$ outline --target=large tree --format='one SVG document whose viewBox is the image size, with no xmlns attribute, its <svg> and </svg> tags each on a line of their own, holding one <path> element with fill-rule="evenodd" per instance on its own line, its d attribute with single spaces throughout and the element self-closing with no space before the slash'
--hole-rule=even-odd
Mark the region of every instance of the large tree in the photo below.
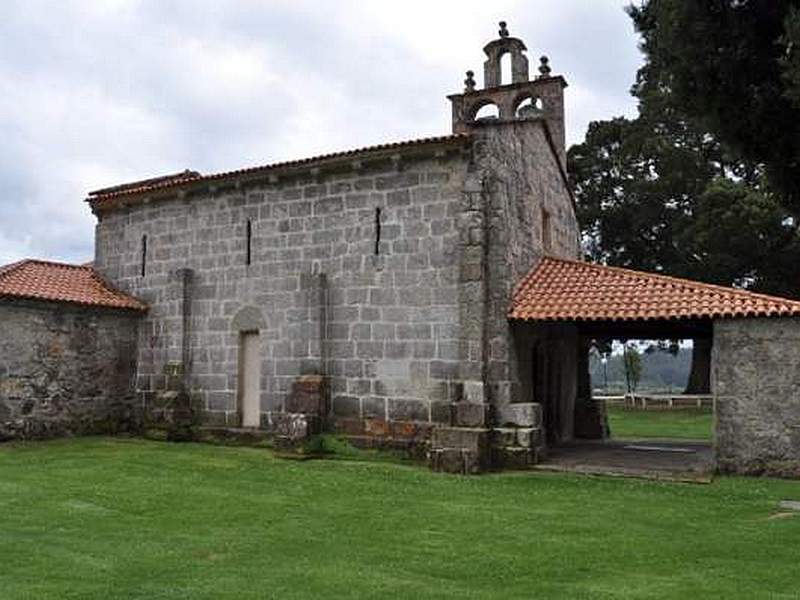
<svg viewBox="0 0 800 600">
<path fill-rule="evenodd" d="M 712 134 L 743 159 L 763 166 L 771 186 L 797 218 L 800 213 L 800 0 L 647 0 L 628 9 L 642 40 L 641 46 L 646 61 L 637 78 L 637 95 L 651 93 L 668 94 L 673 104 L 695 121 L 698 129 Z"/>
<path fill-rule="evenodd" d="M 590 124 L 585 142 L 570 148 L 568 158 L 585 248 L 591 259 L 602 263 L 670 274 L 723 285 L 736 285 L 764 292 L 800 296 L 800 239 L 791 218 L 776 197 L 757 182 L 751 183 L 741 176 L 748 168 L 728 162 L 722 149 L 710 135 L 694 130 L 686 124 L 642 113 L 638 119 L 630 120 L 622 118 Z"/>
<path fill-rule="evenodd" d="M 731 135 L 713 119 L 698 117 L 698 107 L 713 105 L 712 99 L 682 97 L 678 91 L 692 82 L 676 79 L 660 61 L 671 55 L 661 47 L 669 42 L 679 44 L 681 31 L 661 21 L 693 14 L 730 3 L 653 0 L 630 11 L 643 35 L 647 60 L 632 91 L 639 101 L 639 116 L 635 119 L 618 118 L 590 124 L 585 142 L 569 149 L 568 160 L 575 191 L 585 248 L 592 259 L 603 263 L 671 274 L 722 285 L 736 285 L 763 292 L 800 297 L 800 239 L 796 208 L 790 185 L 775 192 L 769 184 L 778 185 L 787 171 L 778 160 L 770 164 L 756 152 L 742 152 L 741 140 Z M 687 392 L 701 392 L 707 389 L 708 344 L 698 342 Z M 722 120 L 736 119 L 740 124 L 755 117 L 749 104 L 729 95 Z M 778 79 L 800 78 L 800 66 L 787 64 L 797 57 L 791 52 L 776 60 Z M 786 12 L 788 24 L 800 30 L 800 13 Z M 800 140 L 792 138 L 779 142 L 787 152 Z M 773 40 L 793 34 L 778 28 Z M 736 41 L 719 39 L 716 43 L 725 48 Z M 778 135 L 771 126 L 763 129 L 767 135 Z M 702 32 L 709 22 L 701 20 L 698 27 Z M 707 92 L 698 82 L 695 93 Z"/>
</svg>

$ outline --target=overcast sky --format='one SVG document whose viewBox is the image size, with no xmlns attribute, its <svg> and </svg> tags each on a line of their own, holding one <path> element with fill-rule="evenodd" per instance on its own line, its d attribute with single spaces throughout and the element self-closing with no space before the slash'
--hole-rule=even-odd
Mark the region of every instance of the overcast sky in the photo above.
<svg viewBox="0 0 800 600">
<path fill-rule="evenodd" d="M 189 168 L 208 173 L 391 141 L 450 133 L 450 107 L 445 95 L 462 91 L 465 70 L 474 69 L 481 85 L 482 46 L 497 36 L 497 21 L 506 19 L 511 34 L 526 41 L 533 70 L 541 54 L 549 55 L 554 73 L 566 76 L 567 142 L 581 142 L 589 121 L 636 112 L 629 90 L 641 60 L 636 37 L 624 10 L 627 0 L 192 0 L 97 0 L 71 1 L 2 0 L 0 10 L 0 264 L 27 257 L 83 262 L 92 258 L 94 218 L 84 201 L 88 190 Z"/>
</svg>

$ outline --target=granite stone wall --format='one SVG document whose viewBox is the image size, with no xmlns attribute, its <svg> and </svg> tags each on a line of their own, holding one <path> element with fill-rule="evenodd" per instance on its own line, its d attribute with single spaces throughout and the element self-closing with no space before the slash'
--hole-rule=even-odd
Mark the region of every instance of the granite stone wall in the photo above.
<svg viewBox="0 0 800 600">
<path fill-rule="evenodd" d="M 287 412 L 287 398 L 297 377 L 314 373 L 327 376 L 330 414 L 336 427 L 351 434 L 394 435 L 402 430 L 419 437 L 427 430 L 390 423 L 447 423 L 452 402 L 462 398 L 467 381 L 472 400 L 504 404 L 521 399 L 511 329 L 505 317 L 512 287 L 545 251 L 556 256 L 577 257 L 577 228 L 570 198 L 540 119 L 476 128 L 472 145 L 430 149 L 427 154 L 402 155 L 354 162 L 208 187 L 99 213 L 95 267 L 118 287 L 144 300 L 152 308 L 139 329 L 139 390 L 147 407 L 166 386 L 170 364 L 183 364 L 193 396 L 201 399 L 205 425 L 239 426 L 239 341 L 242 331 L 258 331 L 261 348 L 261 426 L 271 429 L 277 416 Z M 545 249 L 542 212 L 549 214 L 550 247 Z"/>
<path fill-rule="evenodd" d="M 139 421 L 138 401 L 133 391 L 136 354 L 136 322 L 138 317 L 126 312 L 85 308 L 63 304 L 2 300 L 0 304 L 0 440 L 44 438 L 74 434 L 107 433 L 137 429 Z"/>
<path fill-rule="evenodd" d="M 546 399 L 532 397 L 532 386 L 523 384 L 531 367 L 525 356 L 519 356 L 519 340 L 515 341 L 514 326 L 506 317 L 513 289 L 526 273 L 545 255 L 571 259 L 580 258 L 578 228 L 573 203 L 563 178 L 558 159 L 549 146 L 543 120 L 522 120 L 476 127 L 476 134 L 482 137 L 476 151 L 477 163 L 484 182 L 487 231 L 487 239 L 485 359 L 486 375 L 491 402 L 499 410 L 507 404 L 518 402 L 542 402 Z M 524 342 L 529 345 L 535 343 L 532 339 Z"/>
<path fill-rule="evenodd" d="M 140 327 L 138 389 L 147 403 L 166 386 L 165 366 L 182 360 L 184 346 L 189 348 L 186 369 L 193 393 L 202 398 L 205 424 L 236 426 L 241 422 L 237 395 L 239 334 L 257 326 L 241 325 L 239 316 L 246 312 L 250 323 L 257 322 L 262 355 L 261 374 L 262 423 L 268 428 L 275 414 L 284 412 L 293 381 L 304 374 L 328 375 L 331 414 L 353 433 L 365 427 L 366 420 L 435 421 L 459 391 L 459 212 L 467 163 L 458 151 L 421 158 L 389 160 L 366 166 L 348 164 L 333 172 L 304 173 L 134 205 L 102 214 L 97 227 L 96 268 L 115 285 L 147 302 L 152 308 Z M 142 236 L 147 236 L 146 262 L 142 276 Z M 251 234 L 250 265 L 247 261 L 248 220 Z M 190 280 L 175 275 L 181 269 L 192 271 Z"/>
<path fill-rule="evenodd" d="M 715 449 L 718 468 L 723 472 L 747 474 L 763 474 L 800 477 L 800 318 L 715 320 L 712 355 L 712 390 L 716 405 Z"/>
</svg>

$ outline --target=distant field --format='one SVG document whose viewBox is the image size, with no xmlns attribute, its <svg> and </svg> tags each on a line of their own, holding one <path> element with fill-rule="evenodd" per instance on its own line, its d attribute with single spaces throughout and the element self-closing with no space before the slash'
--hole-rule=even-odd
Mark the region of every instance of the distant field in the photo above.
<svg viewBox="0 0 800 600">
<path fill-rule="evenodd" d="M 800 513 L 780 512 L 778 501 L 800 497 L 800 482 L 720 477 L 709 486 L 538 473 L 514 473 L 464 477 L 435 474 L 419 466 L 336 460 L 280 461 L 267 450 L 96 438 L 25 445 L 0 445 L 0 596 L 3 600 L 116 599 L 410 598 L 425 599 L 798 598 Z"/>
<path fill-rule="evenodd" d="M 612 438 L 623 439 L 650 438 L 705 440 L 712 440 L 714 418 L 711 410 L 691 408 L 679 409 L 656 409 L 650 410 L 634 409 L 611 405 L 607 408 Z"/>
</svg>

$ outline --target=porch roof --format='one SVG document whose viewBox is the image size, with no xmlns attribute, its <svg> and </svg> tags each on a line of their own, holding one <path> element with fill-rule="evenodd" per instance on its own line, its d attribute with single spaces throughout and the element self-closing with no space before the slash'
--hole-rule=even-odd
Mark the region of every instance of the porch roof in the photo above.
<svg viewBox="0 0 800 600">
<path fill-rule="evenodd" d="M 40 260 L 28 259 L 0 267 L 0 300 L 7 298 L 62 302 L 88 306 L 145 312 L 148 308 L 143 302 L 113 287 L 100 276 L 91 266 L 69 264 Z"/>
<path fill-rule="evenodd" d="M 693 320 L 746 317 L 800 316 L 800 302 L 743 290 L 650 273 L 577 261 L 545 257 L 525 276 L 514 291 L 507 318 L 512 320 L 558 322 L 627 322 Z"/>
</svg>

